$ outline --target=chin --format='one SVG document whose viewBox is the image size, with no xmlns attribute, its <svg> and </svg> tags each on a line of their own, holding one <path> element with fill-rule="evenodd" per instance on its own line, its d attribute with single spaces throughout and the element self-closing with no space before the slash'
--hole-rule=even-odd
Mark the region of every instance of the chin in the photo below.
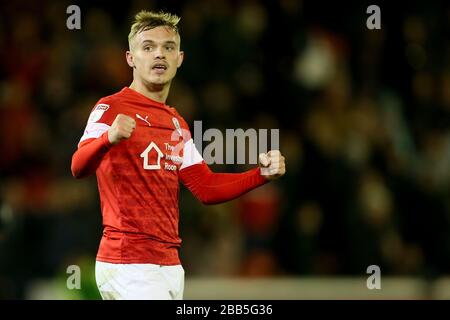
<svg viewBox="0 0 450 320">
<path fill-rule="evenodd" d="M 168 83 L 169 82 L 168 80 L 163 78 L 158 77 L 156 78 L 151 78 L 147 80 L 147 83 L 155 85 L 164 85 Z"/>
</svg>

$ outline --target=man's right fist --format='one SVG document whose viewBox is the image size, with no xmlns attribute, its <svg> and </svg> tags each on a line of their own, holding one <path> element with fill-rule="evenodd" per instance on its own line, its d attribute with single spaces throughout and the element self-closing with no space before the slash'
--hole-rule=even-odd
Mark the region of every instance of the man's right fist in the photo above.
<svg viewBox="0 0 450 320">
<path fill-rule="evenodd" d="M 108 131 L 108 138 L 111 144 L 115 145 L 121 141 L 121 140 L 130 138 L 130 137 L 136 126 L 136 121 L 132 118 L 126 115 L 122 114 L 118 114 L 115 119 Z"/>
</svg>

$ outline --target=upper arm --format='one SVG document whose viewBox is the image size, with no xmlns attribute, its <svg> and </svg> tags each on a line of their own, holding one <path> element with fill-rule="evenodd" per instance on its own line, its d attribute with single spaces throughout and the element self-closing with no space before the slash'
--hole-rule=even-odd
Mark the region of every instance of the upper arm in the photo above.
<svg viewBox="0 0 450 320">
<path fill-rule="evenodd" d="M 101 136 L 105 132 L 109 129 L 116 115 L 111 101 L 103 99 L 100 99 L 96 105 L 95 105 L 90 114 L 83 134 L 78 144 L 78 147 L 83 146 L 82 142 L 97 138 Z"/>
<path fill-rule="evenodd" d="M 184 143 L 183 152 L 183 159 L 182 163 L 180 167 L 180 170 L 182 170 L 196 164 L 202 163 L 203 159 L 201 155 L 195 145 L 192 138 L 188 140 L 188 141 Z"/>
</svg>

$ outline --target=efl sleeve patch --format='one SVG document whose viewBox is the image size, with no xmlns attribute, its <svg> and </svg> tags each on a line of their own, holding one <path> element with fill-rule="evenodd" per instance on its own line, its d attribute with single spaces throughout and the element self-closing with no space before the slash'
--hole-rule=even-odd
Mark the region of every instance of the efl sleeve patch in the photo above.
<svg viewBox="0 0 450 320">
<path fill-rule="evenodd" d="M 101 118 L 106 110 L 107 111 L 109 109 L 109 105 L 100 103 L 102 104 L 98 104 L 91 113 L 88 120 L 88 123 L 94 123 L 101 119 Z"/>
</svg>

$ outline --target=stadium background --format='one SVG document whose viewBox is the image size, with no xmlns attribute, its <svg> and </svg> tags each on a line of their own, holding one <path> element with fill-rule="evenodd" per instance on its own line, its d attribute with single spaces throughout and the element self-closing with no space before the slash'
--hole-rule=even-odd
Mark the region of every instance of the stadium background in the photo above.
<svg viewBox="0 0 450 320">
<path fill-rule="evenodd" d="M 280 128 L 281 149 L 287 160 L 287 176 L 234 201 L 217 206 L 203 206 L 182 186 L 180 196 L 180 231 L 183 241 L 181 255 L 186 274 L 186 298 L 346 298 L 395 297 L 432 298 L 449 297 L 447 277 L 450 269 L 450 28 L 450 6 L 443 1 L 413 1 L 395 4 L 376 1 L 357 4 L 316 1 L 217 1 L 196 0 L 190 1 L 134 1 L 117 3 L 82 1 L 3 1 L 0 10 L 0 299 L 74 298 L 98 299 L 92 271 L 102 229 L 95 178 L 76 181 L 70 174 L 71 157 L 84 128 L 89 112 L 99 97 L 111 94 L 131 82 L 131 72 L 124 59 L 130 22 L 134 13 L 141 9 L 164 9 L 181 15 L 181 32 L 185 61 L 172 86 L 168 103 L 176 107 L 192 127 L 194 120 L 203 120 L 203 128 Z M 72 3 L 81 6 L 82 30 L 66 29 L 66 7 Z M 366 29 L 366 7 L 372 3 L 381 6 L 382 30 Z M 366 289 L 367 267 L 375 264 L 381 268 L 383 289 L 377 292 Z M 80 265 L 83 289 L 70 291 L 65 287 L 68 265 Z M 215 171 L 244 171 L 247 166 L 213 165 Z"/>
</svg>

